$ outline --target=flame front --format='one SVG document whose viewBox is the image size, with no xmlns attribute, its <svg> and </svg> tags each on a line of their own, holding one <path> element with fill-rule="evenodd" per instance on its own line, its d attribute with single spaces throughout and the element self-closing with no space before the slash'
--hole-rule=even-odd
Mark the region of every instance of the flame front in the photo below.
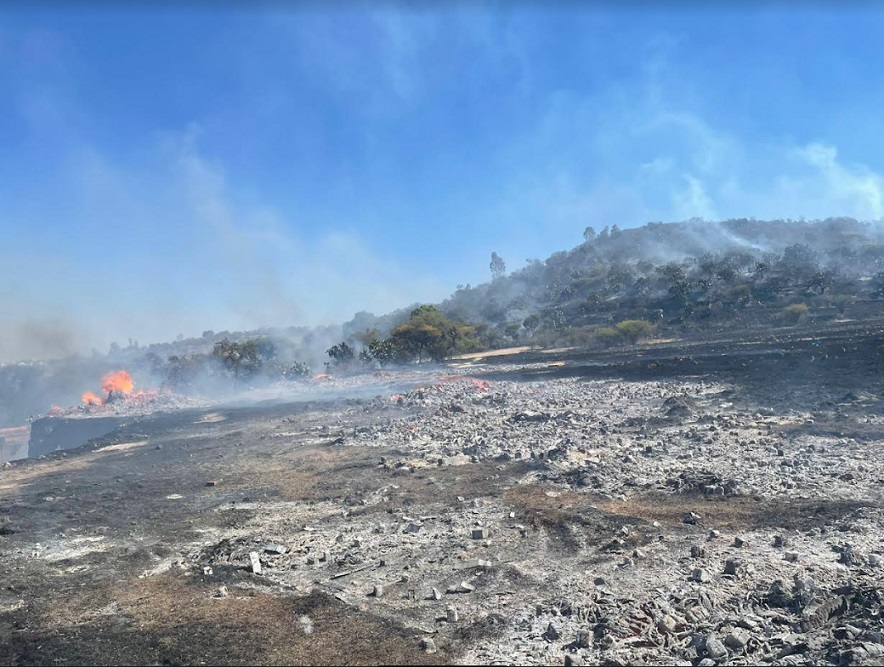
<svg viewBox="0 0 884 667">
<path fill-rule="evenodd" d="M 99 406 L 121 395 L 128 397 L 131 396 L 134 386 L 134 382 L 130 374 L 125 370 L 119 370 L 108 373 L 102 378 L 101 387 L 107 398 L 105 399 L 90 391 L 83 392 L 81 399 L 83 404 L 87 405 Z"/>
<path fill-rule="evenodd" d="M 108 394 L 112 392 L 120 392 L 127 396 L 132 393 L 134 386 L 134 382 L 130 374 L 124 370 L 119 370 L 105 375 L 102 379 L 102 390 Z"/>
<path fill-rule="evenodd" d="M 104 402 L 102 398 L 90 391 L 85 391 L 82 395 L 81 399 L 84 405 L 102 405 Z"/>
</svg>

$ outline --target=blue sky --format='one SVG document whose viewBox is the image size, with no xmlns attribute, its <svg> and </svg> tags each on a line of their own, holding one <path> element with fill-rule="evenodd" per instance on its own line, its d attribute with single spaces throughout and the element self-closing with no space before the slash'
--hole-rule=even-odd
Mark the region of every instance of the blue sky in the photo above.
<svg viewBox="0 0 884 667">
<path fill-rule="evenodd" d="M 345 3 L 194 3 L 153 9 L 146 3 L 14 3 L 0 9 L 0 360 L 100 347 L 132 337 L 146 343 L 213 330 L 341 322 L 362 308 L 379 314 L 413 302 L 442 299 L 459 284 L 485 281 L 492 249 L 502 255 L 511 269 L 579 243 L 584 226 L 735 217 L 884 217 L 883 7 L 872 4 L 735 4 L 712 10 L 698 4 L 605 4 Z"/>
</svg>

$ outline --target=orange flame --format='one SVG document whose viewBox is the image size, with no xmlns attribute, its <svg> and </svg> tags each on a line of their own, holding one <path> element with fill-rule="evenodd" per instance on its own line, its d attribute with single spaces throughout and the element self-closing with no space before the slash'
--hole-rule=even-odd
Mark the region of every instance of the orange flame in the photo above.
<svg viewBox="0 0 884 667">
<path fill-rule="evenodd" d="M 103 399 L 98 396 L 91 391 L 87 391 L 82 394 L 81 399 L 84 405 L 101 405 L 104 403 Z"/>
<path fill-rule="evenodd" d="M 134 387 L 134 383 L 130 374 L 124 370 L 108 373 L 102 379 L 102 390 L 107 393 L 118 392 L 128 395 L 132 393 Z"/>
</svg>

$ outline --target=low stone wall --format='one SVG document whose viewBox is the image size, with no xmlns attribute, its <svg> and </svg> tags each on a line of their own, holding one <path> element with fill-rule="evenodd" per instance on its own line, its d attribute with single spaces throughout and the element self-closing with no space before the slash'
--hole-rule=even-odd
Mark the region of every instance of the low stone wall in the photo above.
<svg viewBox="0 0 884 667">
<path fill-rule="evenodd" d="M 29 456 L 33 458 L 59 450 L 71 449 L 79 447 L 85 444 L 90 440 L 107 434 L 129 420 L 118 417 L 90 417 L 76 418 L 54 417 L 45 417 L 34 421 L 31 425 L 31 431 L 29 445 Z"/>
</svg>

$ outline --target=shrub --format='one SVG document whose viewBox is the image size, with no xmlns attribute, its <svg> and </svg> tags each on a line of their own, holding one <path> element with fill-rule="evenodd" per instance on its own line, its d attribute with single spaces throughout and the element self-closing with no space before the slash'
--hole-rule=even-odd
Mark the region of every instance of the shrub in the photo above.
<svg viewBox="0 0 884 667">
<path fill-rule="evenodd" d="M 623 337 L 627 341 L 631 343 L 635 343 L 640 340 L 651 336 L 655 332 L 655 327 L 652 323 L 642 320 L 627 320 L 617 324 L 617 330 Z"/>
<path fill-rule="evenodd" d="M 621 333 L 616 327 L 601 327 L 596 330 L 594 334 L 596 342 L 605 347 L 610 347 L 622 341 L 622 337 Z"/>
<path fill-rule="evenodd" d="M 791 323 L 796 323 L 807 313 L 809 309 L 807 305 L 802 303 L 796 303 L 798 304 L 793 304 L 785 308 L 783 312 L 785 320 Z"/>
</svg>

